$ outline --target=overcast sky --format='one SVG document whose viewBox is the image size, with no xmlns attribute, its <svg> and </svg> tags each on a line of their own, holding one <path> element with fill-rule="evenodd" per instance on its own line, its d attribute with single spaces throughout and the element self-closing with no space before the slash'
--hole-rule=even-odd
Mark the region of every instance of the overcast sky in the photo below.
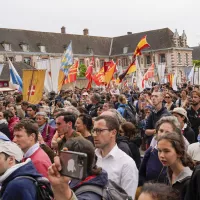
<svg viewBox="0 0 200 200">
<path fill-rule="evenodd" d="M 124 35 L 129 31 L 133 32 L 133 33 L 168 27 L 173 31 L 177 28 L 180 35 L 181 35 L 184 29 L 188 38 L 188 46 L 197 46 L 200 42 L 200 14 L 199 10 L 200 4 L 200 0 L 169 0 L 167 1 L 161 0 L 93 0 L 17 0 L 1 0 L 0 23 L 0 28 L 7 28 L 22 29 L 51 32 L 60 32 L 61 26 L 66 26 L 66 33 L 77 34 L 82 34 L 82 30 L 85 28 L 89 28 L 89 34 L 97 36 L 117 36 Z"/>
</svg>

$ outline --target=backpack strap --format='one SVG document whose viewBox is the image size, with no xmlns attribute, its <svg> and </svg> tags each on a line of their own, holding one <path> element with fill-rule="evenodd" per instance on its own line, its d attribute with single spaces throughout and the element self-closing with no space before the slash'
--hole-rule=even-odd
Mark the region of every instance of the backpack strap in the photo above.
<svg viewBox="0 0 200 200">
<path fill-rule="evenodd" d="M 102 196 L 104 200 L 104 198 L 106 199 L 104 196 L 103 192 L 103 188 L 99 187 L 101 186 L 93 185 L 83 185 L 81 186 L 77 189 L 75 191 L 75 195 L 77 196 L 82 194 L 83 193 L 87 192 L 91 192 L 96 194 L 100 196 L 101 198 Z"/>
</svg>

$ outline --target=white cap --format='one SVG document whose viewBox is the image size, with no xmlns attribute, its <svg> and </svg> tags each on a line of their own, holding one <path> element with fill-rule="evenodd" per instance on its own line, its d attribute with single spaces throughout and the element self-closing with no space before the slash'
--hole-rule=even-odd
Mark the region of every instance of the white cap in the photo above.
<svg viewBox="0 0 200 200">
<path fill-rule="evenodd" d="M 19 146 L 16 144 L 10 141 L 5 141 L 0 142 L 0 153 L 4 153 L 11 156 L 15 157 L 15 161 L 16 159 L 19 163 L 23 158 L 23 153 Z"/>
</svg>

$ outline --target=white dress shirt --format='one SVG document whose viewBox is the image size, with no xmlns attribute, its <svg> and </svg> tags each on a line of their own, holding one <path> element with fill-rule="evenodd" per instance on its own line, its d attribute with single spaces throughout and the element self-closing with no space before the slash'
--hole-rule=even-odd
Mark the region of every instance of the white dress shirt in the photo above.
<svg viewBox="0 0 200 200">
<path fill-rule="evenodd" d="M 117 143 L 113 148 L 109 153 L 109 154 L 104 157 L 102 157 L 100 150 L 101 149 L 96 149 L 95 151 L 97 158 L 98 156 L 97 162 L 97 166 L 103 168 L 108 174 L 108 178 L 115 182 L 116 183 L 126 191 L 128 195 L 132 197 L 134 200 L 136 191 L 138 184 L 138 170 L 134 161 L 134 160 L 121 150 L 118 148 Z"/>
</svg>

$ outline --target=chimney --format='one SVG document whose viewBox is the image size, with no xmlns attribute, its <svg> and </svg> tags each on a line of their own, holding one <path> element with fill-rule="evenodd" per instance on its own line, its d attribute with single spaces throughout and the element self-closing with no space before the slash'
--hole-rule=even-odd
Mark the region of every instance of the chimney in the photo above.
<svg viewBox="0 0 200 200">
<path fill-rule="evenodd" d="M 127 32 L 127 35 L 131 35 L 133 33 L 131 32 Z"/>
<path fill-rule="evenodd" d="M 89 36 L 89 29 L 85 28 L 83 31 L 83 35 L 87 36 L 88 34 Z"/>
<path fill-rule="evenodd" d="M 61 32 L 62 34 L 66 34 L 66 31 L 64 26 L 61 27 Z"/>
</svg>

